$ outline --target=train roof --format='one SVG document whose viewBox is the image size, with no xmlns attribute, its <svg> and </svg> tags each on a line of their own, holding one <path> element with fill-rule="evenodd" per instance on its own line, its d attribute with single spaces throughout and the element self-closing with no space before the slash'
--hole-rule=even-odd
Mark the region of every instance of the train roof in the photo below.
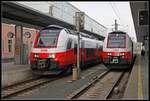
<svg viewBox="0 0 150 101">
<path fill-rule="evenodd" d="M 48 26 L 43 28 L 42 30 L 45 29 L 51 28 L 64 29 L 64 27 L 56 25 L 48 25 Z"/>
<path fill-rule="evenodd" d="M 65 29 L 69 34 L 77 35 L 77 31 L 76 31 L 69 29 L 66 28 L 61 26 L 55 25 L 48 25 L 48 26 L 42 29 L 42 30 L 50 28 Z M 91 35 L 83 33 L 84 32 L 80 32 L 80 34 L 83 38 L 84 37 L 97 40 L 99 39 Z"/>
<path fill-rule="evenodd" d="M 118 31 L 113 31 L 108 34 L 117 34 L 115 33 L 119 34 L 117 33 L 123 34 L 127 34 L 127 33 L 123 31 L 117 30 Z"/>
<path fill-rule="evenodd" d="M 108 32 L 108 36 L 110 34 L 126 34 L 128 38 L 129 37 L 130 39 L 131 40 L 132 40 L 130 36 L 128 35 L 129 34 L 125 32 L 120 30 L 116 30 L 118 31 L 113 31 L 109 33 Z"/>
<path fill-rule="evenodd" d="M 83 33 L 84 32 L 80 32 L 80 34 L 83 38 L 84 37 L 97 40 L 99 39 L 91 35 Z M 69 32 L 69 34 L 77 35 L 77 31 L 75 31 L 67 29 Z"/>
</svg>

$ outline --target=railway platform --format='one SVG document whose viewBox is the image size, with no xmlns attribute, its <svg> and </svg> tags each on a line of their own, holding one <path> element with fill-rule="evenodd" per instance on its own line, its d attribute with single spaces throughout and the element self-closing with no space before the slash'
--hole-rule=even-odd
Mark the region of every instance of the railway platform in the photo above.
<svg viewBox="0 0 150 101">
<path fill-rule="evenodd" d="M 2 87 L 4 87 L 17 83 L 29 78 L 32 77 L 32 71 L 30 69 L 29 65 L 15 65 L 14 62 L 10 62 L 8 63 L 4 63 L 0 64 L 2 65 L 2 70 L 1 68 L 2 72 L 1 70 L 2 74 L 2 84 L 1 82 Z"/>
<path fill-rule="evenodd" d="M 148 63 L 149 65 L 148 60 L 149 62 L 148 57 L 148 55 L 143 56 L 139 55 L 137 55 L 133 68 L 131 72 L 130 77 L 128 81 L 128 82 L 124 96 L 123 100 L 124 99 L 136 99 L 145 100 L 149 99 L 149 86 L 148 86 L 149 84 L 148 79 L 149 81 L 148 75 L 149 77 L 149 68 Z"/>
</svg>

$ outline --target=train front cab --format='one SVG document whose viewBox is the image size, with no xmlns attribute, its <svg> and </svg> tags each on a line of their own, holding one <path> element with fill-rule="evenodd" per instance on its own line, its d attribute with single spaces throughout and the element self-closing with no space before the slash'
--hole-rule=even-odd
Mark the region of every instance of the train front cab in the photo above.
<svg viewBox="0 0 150 101">
<path fill-rule="evenodd" d="M 62 31 L 62 28 L 50 27 L 51 28 L 46 28 L 37 33 L 37 35 L 32 49 L 30 55 L 30 63 L 31 68 L 35 74 L 45 75 L 50 74 L 57 74 L 63 71 L 63 64 L 59 61 L 64 61 L 63 55 L 64 55 L 62 51 L 64 49 L 59 48 L 58 44 L 63 44 L 60 39 L 61 36 L 62 37 L 62 32 L 63 34 L 65 33 L 63 29 Z M 62 39 L 64 38 L 61 38 Z"/>
<path fill-rule="evenodd" d="M 121 69 L 130 67 L 130 65 L 131 65 L 133 60 L 132 55 L 132 53 L 130 52 L 103 52 L 103 62 L 105 66 L 106 64 L 106 67 L 111 68 L 115 68 L 119 69 L 120 68 Z"/>
<path fill-rule="evenodd" d="M 125 68 L 129 68 L 131 66 L 133 59 L 133 44 L 131 40 L 127 34 L 120 32 L 116 34 L 116 31 L 115 33 L 109 34 L 107 38 L 105 39 L 103 47 L 103 53 L 102 57 L 104 65 L 106 65 L 106 67 L 111 68 L 121 69 Z"/>
</svg>

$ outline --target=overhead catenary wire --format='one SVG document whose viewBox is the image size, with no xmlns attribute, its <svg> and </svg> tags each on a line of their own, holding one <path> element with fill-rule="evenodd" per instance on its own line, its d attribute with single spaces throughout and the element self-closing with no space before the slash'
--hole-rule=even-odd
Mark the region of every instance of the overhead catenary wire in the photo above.
<svg viewBox="0 0 150 101">
<path fill-rule="evenodd" d="M 120 13 L 116 5 L 116 3 L 112 2 L 114 3 L 109 2 L 109 3 L 111 6 L 115 14 L 119 19 L 121 22 L 121 19 L 119 15 L 120 15 Z M 128 25 L 124 25 L 118 24 L 116 25 L 121 26 L 128 27 Z M 112 27 L 114 25 L 113 23 Z"/>
<path fill-rule="evenodd" d="M 117 7 L 116 3 L 113 2 L 112 4 L 115 5 L 112 7 L 115 7 L 118 14 L 119 16 L 120 14 L 120 13 Z"/>
<path fill-rule="evenodd" d="M 111 5 L 111 6 L 115 14 L 119 19 L 120 21 L 120 18 L 116 11 L 111 2 L 108 3 Z"/>
</svg>

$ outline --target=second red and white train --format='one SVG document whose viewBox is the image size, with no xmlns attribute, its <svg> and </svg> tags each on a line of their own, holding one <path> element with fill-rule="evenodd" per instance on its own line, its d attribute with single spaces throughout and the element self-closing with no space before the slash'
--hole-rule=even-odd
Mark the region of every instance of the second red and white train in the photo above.
<svg viewBox="0 0 150 101">
<path fill-rule="evenodd" d="M 104 41 L 103 47 L 103 51 L 102 56 L 103 62 L 106 66 L 106 67 L 110 68 L 121 69 L 125 68 L 129 68 L 133 62 L 134 57 L 135 55 L 133 51 L 133 43 L 131 39 L 127 33 L 122 31 L 112 31 L 114 32 L 110 32 L 107 36 Z"/>
</svg>

